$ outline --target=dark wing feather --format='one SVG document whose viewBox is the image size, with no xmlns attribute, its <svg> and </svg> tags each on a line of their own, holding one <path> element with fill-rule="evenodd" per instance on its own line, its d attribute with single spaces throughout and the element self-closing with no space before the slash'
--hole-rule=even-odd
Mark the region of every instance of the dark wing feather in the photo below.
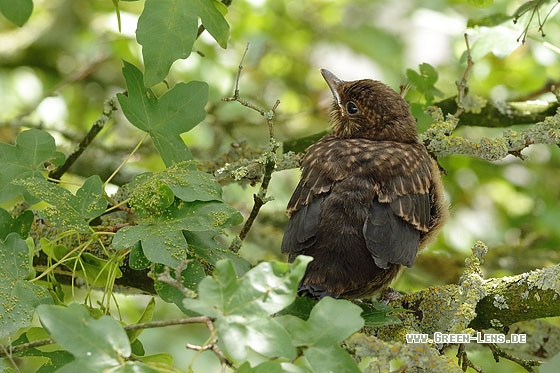
<svg viewBox="0 0 560 373">
<path fill-rule="evenodd" d="M 302 206 L 293 212 L 285 230 L 281 248 L 281 252 L 289 254 L 289 260 L 291 261 L 304 250 L 312 246 L 316 241 L 317 229 L 321 212 L 321 203 L 324 196 L 315 196 L 310 203 Z"/>
<path fill-rule="evenodd" d="M 367 247 L 378 267 L 386 269 L 391 264 L 402 264 L 411 267 L 415 259 L 420 239 L 420 232 L 412 225 L 393 212 L 390 204 L 380 203 L 375 199 L 372 203 L 363 227 L 363 233 Z"/>
</svg>

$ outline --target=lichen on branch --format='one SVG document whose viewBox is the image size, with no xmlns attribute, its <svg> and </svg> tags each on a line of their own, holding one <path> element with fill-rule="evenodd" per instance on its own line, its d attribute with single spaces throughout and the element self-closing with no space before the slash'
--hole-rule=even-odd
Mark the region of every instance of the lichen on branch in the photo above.
<svg viewBox="0 0 560 373">
<path fill-rule="evenodd" d="M 420 139 L 431 153 L 438 157 L 460 154 L 474 156 L 490 161 L 500 160 L 511 154 L 522 158 L 521 151 L 533 144 L 560 144 L 560 113 L 550 116 L 528 128 L 517 131 L 507 128 L 500 137 L 492 138 L 484 137 L 478 140 L 472 140 L 452 134 L 460 121 L 457 117 L 450 115 L 444 117 L 440 108 L 432 107 L 427 110 L 432 115 L 433 123 L 425 132 L 420 135 Z"/>
</svg>

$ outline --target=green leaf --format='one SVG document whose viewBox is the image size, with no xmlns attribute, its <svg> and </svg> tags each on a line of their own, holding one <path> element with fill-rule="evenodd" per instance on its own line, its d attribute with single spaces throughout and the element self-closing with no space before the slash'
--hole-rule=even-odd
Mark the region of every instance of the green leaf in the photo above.
<svg viewBox="0 0 560 373">
<path fill-rule="evenodd" d="M 47 181 L 41 177 L 37 177 L 17 180 L 13 182 L 18 185 L 22 185 L 34 196 L 52 206 L 39 211 L 39 215 L 45 220 L 55 224 L 61 228 L 73 230 L 82 233 L 86 233 L 90 232 L 90 228 L 86 220 L 99 216 L 105 211 L 107 205 L 103 195 L 102 181 L 97 174 L 88 178 L 74 196 L 71 192 L 57 184 Z"/>
<path fill-rule="evenodd" d="M 235 359 L 246 360 L 250 349 L 268 358 L 280 357 L 288 359 L 294 359 L 297 354 L 296 348 L 293 344 L 289 334 L 276 320 L 272 318 L 247 315 L 242 316 L 238 315 L 229 315 L 231 316 L 219 317 L 216 321 L 216 328 L 218 332 L 219 340 L 222 349 L 226 351 Z"/>
<path fill-rule="evenodd" d="M 31 203 L 38 203 L 37 199 L 32 197 L 22 185 L 13 184 L 13 180 L 20 179 L 42 177 L 42 173 L 46 171 L 45 164 L 61 165 L 64 161 L 64 155 L 56 150 L 55 142 L 52 136 L 43 130 L 31 129 L 20 133 L 17 137 L 15 145 L 11 145 L 4 143 L 0 143 L 0 163 L 2 167 L 0 171 L 0 202 L 6 201 L 19 195 L 22 194 L 27 201 Z"/>
<path fill-rule="evenodd" d="M 211 174 L 191 169 L 191 163 L 175 164 L 160 172 L 154 173 L 146 173 L 136 176 L 130 186 L 132 192 L 130 196 L 130 205 L 139 212 L 145 215 L 158 215 L 171 205 L 175 197 L 187 202 L 202 201 L 222 201 L 222 189 Z"/>
<path fill-rule="evenodd" d="M 142 50 L 146 73 L 144 80 L 146 86 L 150 87 L 162 81 L 166 76 L 173 62 L 179 59 L 187 58 L 191 52 L 198 33 L 198 18 L 202 18 L 202 23 L 219 44 L 225 49 L 229 33 L 229 26 L 224 17 L 217 9 L 214 0 L 147 0 L 143 12 L 138 21 L 137 36 L 138 43 L 142 45 Z"/>
<path fill-rule="evenodd" d="M 183 234 L 188 244 L 188 248 L 201 262 L 209 264 L 211 267 L 215 267 L 218 262 L 224 259 L 230 260 L 234 268 L 237 275 L 243 275 L 249 270 L 251 266 L 249 262 L 227 248 L 227 244 L 216 241 L 216 232 L 212 231 L 204 231 L 200 232 L 184 231 Z"/>
<path fill-rule="evenodd" d="M 292 264 L 276 262 L 265 262 L 261 263 L 238 279 L 232 263 L 228 260 L 221 261 L 217 264 L 212 277 L 207 277 L 199 284 L 199 299 L 184 299 L 185 307 L 199 313 L 214 317 L 225 315 L 245 314 L 252 315 L 268 315 L 280 311 L 294 301 L 297 293 L 297 286 L 303 276 L 307 264 L 311 259 L 310 257 L 298 256 Z"/>
<path fill-rule="evenodd" d="M 493 27 L 478 27 L 473 30 L 473 38 L 475 41 L 471 46 L 471 55 L 473 60 L 476 61 L 480 60 L 490 53 L 499 58 L 505 58 L 515 50 L 520 44 L 517 40 L 519 37 L 519 31 L 513 27 L 508 25 L 501 25 Z"/>
<path fill-rule="evenodd" d="M 149 267 L 151 263 L 149 259 L 144 255 L 140 241 L 137 241 L 132 247 L 129 257 L 129 265 L 131 269 L 137 270 L 141 270 L 145 269 Z"/>
<path fill-rule="evenodd" d="M 55 345 L 48 345 L 35 348 L 29 348 L 17 353 L 13 355 L 19 357 L 31 356 L 42 357 L 42 360 L 46 360 L 41 368 L 35 372 L 41 373 L 54 372 L 58 369 L 74 360 L 73 355 L 66 351 L 62 351 Z M 12 346 L 17 346 L 22 344 L 46 339 L 51 337 L 46 330 L 40 327 L 31 327 L 24 333 L 19 336 L 16 340 L 12 342 Z"/>
<path fill-rule="evenodd" d="M 334 371 L 359 372 L 357 365 L 348 353 L 340 347 L 339 343 L 363 327 L 365 322 L 360 316 L 362 309 L 348 301 L 327 297 L 320 300 L 311 312 L 307 321 L 302 320 L 294 316 L 281 316 L 277 319 L 289 332 L 295 345 L 303 348 L 303 354 L 308 364 L 312 367 L 313 371 Z"/>
<path fill-rule="evenodd" d="M 294 302 L 284 309 L 277 314 L 280 315 L 292 315 L 304 320 L 307 320 L 313 308 L 317 303 L 318 301 L 309 297 L 297 297 Z"/>
<path fill-rule="evenodd" d="M 123 73 L 128 87 L 128 95 L 121 94 L 117 95 L 119 102 L 126 117 L 133 125 L 142 130 L 149 133 L 166 166 L 194 159 L 192 154 L 179 135 L 190 130 L 206 117 L 205 108 L 208 96 L 208 85 L 203 82 L 178 83 L 170 90 L 158 99 L 152 91 L 144 86 L 142 72 L 128 62 L 124 62 Z M 166 44 L 172 45 L 167 39 Z"/>
<path fill-rule="evenodd" d="M 556 355 L 542 364 L 539 368 L 539 372 L 542 373 L 556 373 L 558 369 L 558 366 L 560 366 L 560 353 L 557 353 Z"/>
<path fill-rule="evenodd" d="M 51 305 L 43 305 L 37 308 L 40 321 L 43 326 L 60 346 L 74 355 L 76 359 L 73 363 L 66 365 L 62 371 L 95 371 L 91 369 L 99 371 L 120 366 L 121 360 L 130 356 L 131 351 L 129 341 L 125 331 L 117 321 L 109 316 L 103 316 L 98 319 L 91 317 L 84 306 L 73 303 L 67 307 Z M 81 370 L 70 370 L 79 368 Z"/>
<path fill-rule="evenodd" d="M 489 7 L 493 4 L 493 0 L 467 0 L 467 4 L 477 7 L 481 8 L 485 8 Z"/>
<path fill-rule="evenodd" d="M 188 294 L 174 286 L 166 282 L 156 280 L 154 283 L 154 288 L 161 299 L 169 303 L 173 303 L 186 314 L 193 314 L 184 307 L 183 300 L 188 296 L 193 297 L 198 285 L 205 276 L 204 267 L 198 261 L 194 261 L 189 262 L 186 268 L 181 271 L 181 277 L 182 285 L 187 289 L 192 290 L 192 294 Z M 157 276 L 165 271 L 164 265 L 156 264 L 154 267 L 153 273 Z M 170 270 L 170 274 L 174 279 L 175 277 L 176 270 Z"/>
<path fill-rule="evenodd" d="M 145 217 L 135 226 L 124 227 L 117 232 L 113 240 L 113 246 L 120 251 L 133 246 L 141 240 L 144 255 L 153 263 L 161 263 L 173 268 L 177 267 L 181 262 L 187 260 L 187 243 L 183 235 L 182 230 L 195 231 L 215 231 L 230 226 L 236 225 L 242 222 L 242 216 L 236 210 L 224 203 L 215 201 L 203 202 L 198 201 L 189 203 L 178 200 L 160 215 Z"/>
<path fill-rule="evenodd" d="M 11 214 L 7 211 L 1 208 L 0 209 L 0 240 L 5 240 L 8 234 L 14 232 L 18 234 L 21 237 L 26 238 L 31 228 L 31 226 L 34 220 L 34 215 L 31 211 L 27 210 L 22 213 L 17 218 L 13 218 Z"/>
<path fill-rule="evenodd" d="M 38 305 L 52 303 L 52 299 L 49 294 L 46 288 L 25 280 L 32 279 L 35 273 L 32 264 L 32 249 L 15 233 L 10 233 L 4 241 L 0 241 L 0 266 L 3 270 L 0 273 L 0 339 L 17 331 L 18 329 L 29 325 L 32 319 L 35 309 Z"/>
<path fill-rule="evenodd" d="M 131 194 L 129 203 L 130 207 L 134 209 L 136 213 L 143 215 L 159 215 L 162 213 L 174 202 L 175 198 L 172 190 L 165 184 L 162 181 L 152 178 L 142 185 L 134 188 Z"/>
<path fill-rule="evenodd" d="M 425 98 L 427 105 L 430 105 L 435 97 L 440 97 L 444 94 L 434 86 L 438 79 L 438 74 L 436 69 L 432 65 L 425 63 L 419 64 L 419 73 L 409 68 L 406 72 L 407 78 L 414 88 L 420 92 Z"/>
<path fill-rule="evenodd" d="M 484 17 L 473 19 L 469 19 L 467 23 L 467 28 L 474 28 L 478 26 L 481 27 L 493 27 L 512 20 L 514 16 L 510 16 L 504 13 L 496 13 Z"/>
<path fill-rule="evenodd" d="M 228 260 L 218 261 L 212 277 L 206 277 L 199 285 L 199 299 L 186 298 L 182 301 L 186 308 L 205 315 L 216 318 L 216 328 L 222 349 L 236 359 L 246 359 L 251 350 L 269 358 L 278 357 L 289 359 L 295 358 L 296 350 L 287 331 L 276 319 L 269 316 L 287 306 L 295 299 L 299 282 L 304 275 L 306 266 L 312 258 L 300 256 L 293 263 L 263 262 L 238 279 L 232 263 Z"/>
<path fill-rule="evenodd" d="M 322 345 L 320 346 L 316 346 L 305 349 L 304 354 L 305 359 L 315 372 L 343 372 L 352 373 L 354 372 L 359 373 L 360 371 L 356 363 L 347 351 L 346 351 L 337 345 Z"/>
<path fill-rule="evenodd" d="M 18 26 L 23 26 L 27 21 L 31 15 L 33 10 L 33 4 L 32 0 L 0 0 L 0 12 L 10 21 Z"/>
<path fill-rule="evenodd" d="M 154 313 L 155 307 L 155 299 L 152 297 L 146 306 L 142 314 L 136 323 L 137 324 L 145 323 L 152 321 Z M 137 340 L 138 336 L 142 333 L 143 329 L 138 329 L 136 330 L 130 330 L 126 331 L 128 338 L 131 343 Z"/>
<path fill-rule="evenodd" d="M 266 361 L 256 366 L 252 367 L 249 362 L 246 362 L 239 367 L 237 371 L 239 373 L 309 373 L 312 371 L 305 367 L 297 366 L 291 363 L 286 362 L 272 361 Z"/>
<path fill-rule="evenodd" d="M 373 304 L 369 303 L 362 303 L 359 305 L 363 311 L 361 315 L 365 322 L 365 326 L 376 327 L 395 324 L 401 323 L 401 320 L 397 317 L 392 315 L 393 312 L 400 311 L 382 303 L 377 302 Z"/>
<path fill-rule="evenodd" d="M 348 301 L 325 297 L 314 307 L 307 321 L 302 320 L 296 317 L 287 315 L 278 318 L 286 327 L 293 337 L 295 343 L 299 346 L 325 346 L 339 343 L 360 329 L 364 326 L 364 320 L 360 316 L 362 309 L 358 306 Z"/>
</svg>

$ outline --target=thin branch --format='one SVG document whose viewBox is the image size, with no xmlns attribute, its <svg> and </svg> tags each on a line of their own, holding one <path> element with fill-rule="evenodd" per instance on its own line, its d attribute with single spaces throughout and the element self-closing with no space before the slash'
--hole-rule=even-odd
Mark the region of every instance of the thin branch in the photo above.
<svg viewBox="0 0 560 373">
<path fill-rule="evenodd" d="M 468 37 L 468 36 L 465 32 L 464 37 L 466 45 L 467 61 L 467 66 L 461 80 L 456 82 L 458 90 L 458 94 L 457 98 L 458 106 L 457 110 L 454 115 L 456 118 L 464 112 L 463 104 L 462 104 L 467 92 L 468 87 L 467 83 L 472 67 L 474 63 L 472 59 L 470 47 Z"/>
<path fill-rule="evenodd" d="M 69 169 L 92 142 L 97 135 L 112 118 L 114 111 L 118 110 L 118 107 L 116 97 L 112 97 L 105 101 L 103 113 L 99 117 L 94 123 L 86 136 L 82 140 L 74 152 L 66 159 L 65 163 L 49 173 L 49 177 L 53 179 L 60 179 L 64 173 L 66 173 Z"/>
<path fill-rule="evenodd" d="M 465 344 L 459 344 L 458 351 L 456 356 L 458 359 L 458 364 L 465 373 L 469 367 L 476 371 L 477 373 L 481 373 L 484 371 L 479 367 L 475 366 L 470 360 L 467 355 L 465 348 Z"/>
<path fill-rule="evenodd" d="M 537 360 L 533 360 L 523 359 L 516 357 L 504 351 L 500 347 L 493 343 L 488 343 L 487 345 L 492 352 L 494 359 L 498 363 L 501 356 L 506 359 L 516 363 L 523 367 L 523 368 L 529 372 L 534 373 L 535 371 L 533 368 L 542 364 L 542 362 Z"/>
<path fill-rule="evenodd" d="M 276 168 L 276 152 L 279 146 L 274 136 L 274 124 L 273 120 L 275 116 L 276 110 L 280 103 L 278 99 L 269 111 L 260 108 L 248 101 L 240 97 L 239 82 L 243 66 L 243 62 L 249 49 L 249 42 L 247 44 L 238 67 L 237 75 L 236 75 L 234 92 L 233 96 L 221 99 L 225 102 L 231 102 L 235 101 L 246 107 L 258 112 L 262 116 L 266 119 L 269 131 L 269 150 L 263 154 L 261 160 L 264 165 L 264 169 L 263 178 L 258 193 L 254 195 L 254 205 L 239 235 L 233 241 L 229 249 L 237 253 L 241 246 L 241 242 L 245 239 L 253 224 L 262 206 L 270 200 L 266 195 L 272 174 Z"/>
<path fill-rule="evenodd" d="M 199 316 L 197 317 L 181 318 L 158 321 L 154 321 L 127 325 L 122 328 L 127 331 L 132 330 L 155 328 L 177 325 L 195 324 L 204 323 L 207 325 L 212 324 L 212 331 L 213 329 L 213 319 L 206 316 Z M 16 353 L 30 349 L 55 343 L 54 339 L 48 338 L 13 346 L 7 349 L 3 346 L 0 352 L 0 357 L 10 356 Z"/>
</svg>

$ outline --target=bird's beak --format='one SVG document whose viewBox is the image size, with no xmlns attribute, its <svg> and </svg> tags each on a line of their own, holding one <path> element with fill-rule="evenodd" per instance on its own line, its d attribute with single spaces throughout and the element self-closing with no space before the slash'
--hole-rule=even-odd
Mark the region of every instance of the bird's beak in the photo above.
<svg viewBox="0 0 560 373">
<path fill-rule="evenodd" d="M 337 103 L 340 105 L 340 96 L 338 90 L 338 89 L 340 85 L 343 81 L 338 78 L 332 73 L 329 71 L 325 69 L 320 69 L 321 73 L 323 77 L 328 85 Z"/>
</svg>

